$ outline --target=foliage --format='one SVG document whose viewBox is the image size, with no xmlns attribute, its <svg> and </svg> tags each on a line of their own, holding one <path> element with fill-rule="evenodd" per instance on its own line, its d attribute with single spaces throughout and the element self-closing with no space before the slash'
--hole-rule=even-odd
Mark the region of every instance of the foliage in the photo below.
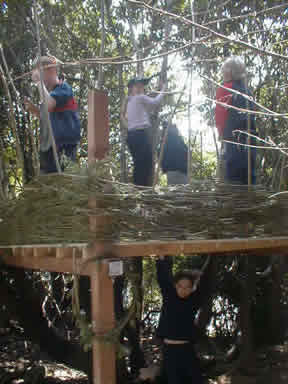
<svg viewBox="0 0 288 384">
<path fill-rule="evenodd" d="M 214 127 L 213 112 L 214 104 L 209 100 L 215 97 L 216 82 L 222 82 L 219 72 L 225 56 L 236 54 L 244 56 L 249 72 L 249 84 L 258 103 L 277 113 L 286 113 L 288 104 L 286 60 L 262 52 L 264 50 L 286 55 L 288 42 L 287 9 L 281 1 L 271 0 L 239 1 L 193 0 L 194 21 L 210 28 L 210 33 L 195 27 L 196 45 L 187 47 L 179 52 L 175 61 L 169 57 L 168 68 L 169 88 L 179 90 L 186 79 L 179 80 L 175 68 L 184 67 L 203 77 L 202 84 L 203 101 L 199 109 L 208 126 Z M 5 91 L 2 77 L 0 91 L 0 198 L 3 203 L 8 199 L 21 196 L 22 186 L 38 175 L 39 123 L 25 112 L 23 106 L 23 97 L 27 96 L 36 101 L 38 96 L 28 76 L 22 76 L 29 71 L 37 52 L 36 28 L 32 0 L 0 0 L 0 43 L 4 50 L 0 62 L 7 80 L 9 73 L 14 80 L 17 94 L 9 81 L 9 93 Z M 287 263 L 274 256 L 252 260 L 249 265 L 240 254 L 217 258 L 217 273 L 213 277 L 216 284 L 206 327 L 218 346 L 224 350 L 236 342 L 239 335 L 244 336 L 250 323 L 255 344 L 280 341 L 284 333 L 279 336 L 278 330 L 285 327 L 285 322 L 270 314 L 284 313 L 287 305 Z M 82 138 L 78 156 L 80 165 L 87 165 L 87 105 L 88 89 L 98 86 L 99 64 L 89 64 L 65 65 L 100 55 L 102 25 L 99 1 L 53 0 L 37 0 L 37 11 L 40 21 L 41 43 L 42 53 L 55 55 L 63 64 L 60 71 L 72 86 L 80 106 Z M 125 0 L 105 0 L 105 57 L 120 57 L 124 62 L 135 58 L 150 57 L 186 44 L 191 41 L 191 27 L 179 19 L 172 19 L 131 4 Z M 120 132 L 120 107 L 127 93 L 126 81 L 137 73 L 149 76 L 160 71 L 162 59 L 152 59 L 143 63 L 119 65 L 112 64 L 104 65 L 104 89 L 108 92 L 110 100 L 110 130 L 111 156 L 115 166 L 115 176 L 122 181 L 127 169 L 123 157 L 128 157 Z M 154 261 L 148 259 L 143 262 L 143 287 L 141 276 L 130 275 L 122 296 L 137 301 L 137 318 L 142 320 L 146 331 L 151 337 L 156 326 L 161 302 L 155 275 Z M 286 163 L 286 154 L 273 150 L 258 150 L 258 181 L 275 190 L 287 188 L 288 178 Z M 257 122 L 259 137 L 287 148 L 287 118 L 258 115 Z M 197 137 L 191 149 L 192 155 L 193 178 L 199 179 L 215 177 L 216 155 L 205 151 L 205 146 L 201 146 Z M 171 11 L 191 20 L 191 0 L 172 1 Z M 175 268 L 189 267 L 202 264 L 195 256 L 191 258 L 176 258 Z M 168 105 L 160 114 L 160 120 L 168 119 L 175 106 L 177 98 L 171 94 Z M 186 111 L 189 102 L 189 95 L 182 98 L 176 111 Z M 167 3 L 161 0 L 146 2 L 162 9 L 167 9 Z M 164 40 L 166 24 L 171 24 L 172 29 L 168 41 Z M 237 44 L 237 39 L 253 45 L 255 49 L 251 50 Z M 214 35 L 214 31 L 231 38 L 230 43 Z M 157 87 L 158 77 L 152 80 L 152 88 Z M 11 116 L 15 118 L 16 128 L 14 132 Z M 248 323 L 243 318 L 243 314 L 247 313 Z M 9 96 L 12 101 L 13 112 L 9 103 Z M 3 56 L 8 66 L 7 72 Z"/>
</svg>

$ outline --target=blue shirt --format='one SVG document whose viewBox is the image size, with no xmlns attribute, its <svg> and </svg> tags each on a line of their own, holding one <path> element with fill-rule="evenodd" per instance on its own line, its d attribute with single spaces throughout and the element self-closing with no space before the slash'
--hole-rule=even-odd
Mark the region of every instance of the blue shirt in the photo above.
<svg viewBox="0 0 288 384">
<path fill-rule="evenodd" d="M 57 147 L 68 144 L 73 145 L 77 145 L 80 140 L 80 123 L 78 110 L 76 109 L 76 105 L 73 98 L 73 92 L 71 86 L 65 82 L 64 82 L 56 85 L 56 86 L 50 94 L 50 96 L 54 98 L 56 102 L 55 110 L 50 112 L 49 115 L 55 141 Z M 51 146 L 51 142 L 50 142 L 47 124 L 43 120 L 43 114 L 40 107 L 40 147 L 41 151 L 47 151 Z"/>
</svg>

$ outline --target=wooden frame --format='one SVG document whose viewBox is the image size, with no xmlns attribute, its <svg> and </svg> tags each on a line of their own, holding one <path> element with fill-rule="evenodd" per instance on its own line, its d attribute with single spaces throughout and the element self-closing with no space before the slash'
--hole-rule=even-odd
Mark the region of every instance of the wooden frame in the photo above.
<svg viewBox="0 0 288 384">
<path fill-rule="evenodd" d="M 133 257 L 186 254 L 205 254 L 226 255 L 230 253 L 247 253 L 255 255 L 269 254 L 273 251 L 284 255 L 288 254 L 288 237 L 279 237 L 271 238 L 262 238 L 210 240 L 164 241 L 155 241 L 124 243 L 103 243 L 96 242 L 90 245 L 86 244 L 68 244 L 40 245 L 34 244 L 22 246 L 0 247 L 0 258 L 8 265 L 23 268 L 56 272 L 75 273 L 91 277 L 92 317 L 94 332 L 98 335 L 103 335 L 114 327 L 113 283 L 108 274 L 108 267 L 107 260 L 102 260 L 103 255 L 109 259 Z M 98 159 L 103 159 L 107 153 L 109 145 L 108 98 L 105 92 L 99 91 L 89 91 L 88 104 L 88 159 L 90 163 Z M 113 344 L 105 344 L 96 338 L 93 343 L 93 383 L 98 384 L 116 384 L 116 377 L 115 348 Z M 95 234 L 109 222 L 109 217 L 89 217 L 90 231 Z M 100 203 L 90 196 L 89 205 L 96 205 Z M 97 263 L 94 261 L 101 257 Z"/>
<path fill-rule="evenodd" d="M 216 254 L 220 256 L 235 253 L 262 255 L 269 254 L 273 251 L 283 255 L 288 254 L 288 237 L 282 237 L 268 238 L 263 238 L 208 240 L 174 241 L 155 241 L 124 243 L 113 243 L 109 245 L 109 255 L 111 255 L 111 259 L 120 258 L 140 257 L 184 254 L 188 255 L 197 254 Z M 103 253 L 103 247 L 96 243 L 89 247 L 88 244 L 77 244 L 65 245 L 65 249 L 59 245 L 37 245 L 2 248 L 1 258 L 7 265 L 38 270 L 45 270 L 57 272 L 77 273 L 89 276 L 91 273 L 91 262 L 89 262 L 89 258 L 95 259 L 95 255 Z M 56 256 L 63 251 L 62 258 Z"/>
</svg>

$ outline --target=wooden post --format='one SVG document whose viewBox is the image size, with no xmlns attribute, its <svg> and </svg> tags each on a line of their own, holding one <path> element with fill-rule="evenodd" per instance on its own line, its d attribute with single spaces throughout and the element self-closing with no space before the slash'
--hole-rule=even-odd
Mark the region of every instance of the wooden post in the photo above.
<svg viewBox="0 0 288 384">
<path fill-rule="evenodd" d="M 89 163 L 93 163 L 96 159 L 103 159 L 106 155 L 109 149 L 109 124 L 108 101 L 108 97 L 106 93 L 102 91 L 96 90 L 90 90 L 88 97 L 88 159 Z"/>
<path fill-rule="evenodd" d="M 114 327 L 114 312 L 113 283 L 108 274 L 108 265 L 104 260 L 97 263 L 90 262 L 93 269 L 91 272 L 91 293 L 92 317 L 93 329 L 96 335 L 104 335 Z M 91 165 L 96 159 L 103 159 L 108 152 L 109 144 L 108 95 L 104 92 L 96 90 L 90 90 L 88 97 L 88 160 Z M 96 337 L 93 343 L 93 384 L 116 384 L 116 379 L 115 348 L 113 344 L 104 343 Z M 109 253 L 110 243 L 98 243 L 96 243 L 87 249 L 87 258 L 94 258 Z M 90 229 L 96 237 L 97 232 L 107 224 L 107 218 L 98 217 L 89 217 L 89 225 Z M 89 199 L 89 206 L 98 206 L 102 202 L 95 201 L 92 195 Z"/>
</svg>

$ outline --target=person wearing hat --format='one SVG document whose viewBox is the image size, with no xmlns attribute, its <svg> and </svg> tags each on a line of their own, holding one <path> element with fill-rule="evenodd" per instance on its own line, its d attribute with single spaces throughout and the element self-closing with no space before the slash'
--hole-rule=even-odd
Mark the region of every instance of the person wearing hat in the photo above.
<svg viewBox="0 0 288 384">
<path fill-rule="evenodd" d="M 128 86 L 129 93 L 127 107 L 127 115 L 128 127 L 127 144 L 133 159 L 134 166 L 133 177 L 134 184 L 144 186 L 149 186 L 151 174 L 152 174 L 153 160 L 151 143 L 149 139 L 148 131 L 151 126 L 150 115 L 160 104 L 165 94 L 161 93 L 155 97 L 150 97 L 144 94 L 145 90 L 145 85 L 147 85 L 150 79 L 144 79 L 134 78 L 129 81 Z M 161 92 L 165 91 L 165 86 L 161 86 Z"/>
<path fill-rule="evenodd" d="M 80 141 L 80 124 L 78 108 L 78 104 L 74 98 L 73 91 L 70 85 L 62 80 L 58 78 L 56 58 L 49 56 L 43 56 L 36 59 L 33 66 L 32 77 L 32 81 L 37 85 L 42 103 L 39 107 L 35 105 L 29 100 L 25 98 L 25 105 L 28 112 L 40 119 L 40 174 L 57 173 L 57 168 L 52 147 L 52 140 L 49 129 L 48 123 L 45 119 L 44 102 L 45 98 L 47 102 L 48 110 L 59 162 L 62 170 L 71 162 L 76 162 L 77 147 Z M 40 77 L 40 66 L 43 66 L 43 84 L 41 84 Z"/>
</svg>

